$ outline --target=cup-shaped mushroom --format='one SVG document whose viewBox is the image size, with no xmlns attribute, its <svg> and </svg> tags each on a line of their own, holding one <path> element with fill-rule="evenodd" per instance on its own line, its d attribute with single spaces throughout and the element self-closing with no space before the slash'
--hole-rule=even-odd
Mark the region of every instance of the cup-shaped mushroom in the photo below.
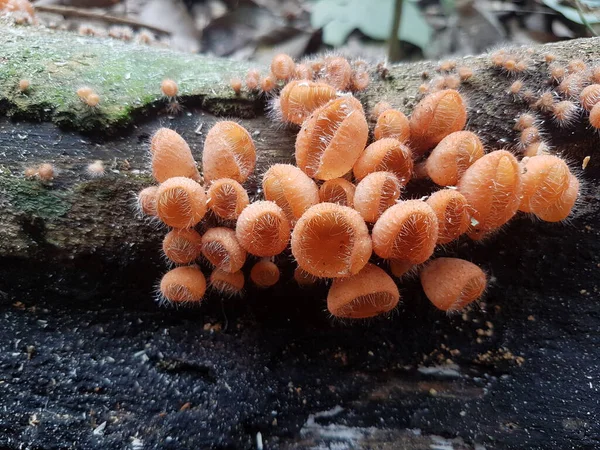
<svg viewBox="0 0 600 450">
<path fill-rule="evenodd" d="M 427 260 L 433 253 L 438 237 L 438 220 L 434 211 L 426 202 L 419 200 L 407 200 L 399 203 L 386 210 L 377 221 L 372 229 L 373 250 L 380 257 L 386 259 L 395 259 L 407 261 L 413 264 L 420 264 Z"/>
<path fill-rule="evenodd" d="M 192 229 L 174 229 L 169 231 L 165 237 L 162 246 L 164 254 L 169 260 L 176 264 L 188 264 L 192 262 L 200 256 L 202 249 L 202 238 L 198 232 Z"/>
<path fill-rule="evenodd" d="M 289 122 L 300 125 L 317 109 L 336 97 L 336 92 L 335 88 L 325 83 L 306 80 L 295 80 L 290 82 L 282 89 L 279 100 L 279 106 L 283 122 Z"/>
<path fill-rule="evenodd" d="M 191 228 L 201 221 L 207 211 L 206 200 L 206 195 L 202 186 L 195 181 L 184 177 L 170 178 L 159 185 L 156 196 L 156 206 L 158 218 L 167 225 L 176 228 Z"/>
<path fill-rule="evenodd" d="M 236 220 L 242 211 L 249 203 L 249 198 L 246 190 L 236 180 L 225 178 L 221 178 L 212 182 L 207 192 L 208 201 L 207 206 L 219 217 L 226 220 Z"/>
<path fill-rule="evenodd" d="M 318 277 L 341 277 L 356 274 L 363 268 L 370 258 L 372 251 L 371 241 L 367 226 L 358 212 L 351 208 L 331 203 L 321 203 L 308 209 L 297 223 L 293 231 L 291 242 L 292 253 L 300 267 L 307 272 Z"/>
<path fill-rule="evenodd" d="M 250 279 L 258 288 L 267 288 L 273 286 L 279 281 L 280 275 L 280 271 L 276 264 L 271 261 L 267 258 L 263 258 L 254 264 L 250 273 Z"/>
<path fill-rule="evenodd" d="M 187 177 L 196 180 L 200 180 L 200 175 L 190 149 L 186 141 L 176 132 L 167 128 L 161 128 L 152 136 L 150 145 L 152 173 L 155 179 L 160 183 L 174 177 Z"/>
<path fill-rule="evenodd" d="M 197 266 L 181 266 L 171 270 L 165 274 L 161 280 L 159 298 L 161 302 L 168 302 L 180 304 L 183 303 L 199 303 L 202 299 L 206 290 L 206 281 L 204 276 Z"/>
<path fill-rule="evenodd" d="M 428 299 L 439 309 L 450 312 L 458 311 L 482 296 L 487 284 L 487 278 L 484 272 L 477 265 L 465 260 L 454 258 L 438 258 L 429 262 L 422 270 L 420 276 L 422 286 Z"/>
<path fill-rule="evenodd" d="M 238 271 L 231 273 L 215 268 L 210 276 L 209 281 L 210 288 L 215 290 L 222 295 L 231 296 L 229 297 L 237 296 L 242 294 L 245 281 L 243 271 Z"/>
<path fill-rule="evenodd" d="M 433 150 L 427 159 L 425 164 L 425 168 L 428 176 L 437 184 L 441 186 L 456 186 L 458 181 L 470 166 L 476 161 L 484 155 L 483 145 L 477 135 L 468 131 L 459 131 L 450 134 L 443 139 Z"/>
<path fill-rule="evenodd" d="M 320 202 L 336 203 L 344 206 L 353 207 L 354 205 L 355 186 L 349 181 L 343 178 L 337 178 L 325 181 L 319 189 Z"/>
<path fill-rule="evenodd" d="M 376 125 L 374 129 L 374 136 L 377 141 L 384 138 L 394 138 L 401 142 L 408 142 L 410 138 L 410 126 L 408 118 L 400 111 L 393 109 L 388 109 L 380 114 L 377 119 Z"/>
<path fill-rule="evenodd" d="M 231 229 L 223 227 L 215 227 L 206 231 L 202 237 L 202 254 L 213 266 L 226 272 L 232 273 L 241 269 L 246 260 L 246 252 L 238 242 L 235 231 Z"/>
<path fill-rule="evenodd" d="M 265 199 L 274 202 L 282 208 L 291 224 L 295 223 L 307 209 L 319 202 L 319 189 L 314 181 L 300 169 L 295 166 L 288 164 L 274 164 L 264 173 L 262 185 Z"/>
<path fill-rule="evenodd" d="M 367 223 L 375 223 L 384 211 L 395 204 L 400 197 L 402 186 L 395 174 L 388 172 L 375 172 L 369 174 L 359 182 L 356 187 L 354 199 L 354 207 L 361 215 Z"/>
<path fill-rule="evenodd" d="M 242 211 L 237 221 L 236 228 L 236 237 L 241 246 L 248 252 L 257 256 L 274 256 L 280 253 L 286 248 L 290 238 L 290 224 L 283 211 L 276 203 L 269 201 L 258 201 L 251 204 Z"/>
<path fill-rule="evenodd" d="M 256 164 L 256 154 L 255 145 L 248 131 L 237 123 L 230 121 L 222 121 L 216 123 L 209 131 L 205 140 L 202 161 L 204 178 L 208 182 L 222 178 L 230 178 L 240 183 L 245 182 L 253 171 Z"/>
<path fill-rule="evenodd" d="M 352 169 L 352 167 L 364 149 L 368 138 L 368 127 L 361 103 L 352 96 L 343 96 L 329 102 L 315 111 L 303 124 L 296 140 L 295 153 L 297 166 L 312 178 L 326 180 L 341 177 Z"/>
<path fill-rule="evenodd" d="M 393 172 L 404 187 L 409 182 L 413 174 L 414 165 L 410 148 L 396 139 L 390 138 L 385 138 L 374 142 L 365 149 L 356 162 L 353 167 L 353 173 L 357 180 L 361 180 L 370 173 L 381 171 Z"/>
<path fill-rule="evenodd" d="M 467 115 L 466 106 L 463 98 L 458 91 L 451 89 L 446 89 L 428 95 L 415 106 L 410 118 L 410 126 L 411 148 L 416 155 L 421 155 L 436 145 L 444 138 L 453 132 L 462 130 L 466 123 Z"/>
<path fill-rule="evenodd" d="M 330 288 L 327 298 L 327 306 L 329 311 L 333 316 L 346 319 L 359 319 L 372 317 L 389 312 L 396 307 L 400 299 L 398 288 L 392 278 L 383 270 L 373 264 L 369 263 L 358 273 L 349 277 L 335 279 Z"/>
<path fill-rule="evenodd" d="M 466 199 L 461 193 L 454 189 L 442 189 L 432 194 L 426 201 L 426 202 L 434 211 L 438 219 L 438 244 L 445 244 L 454 240 L 467 231 L 470 224 L 470 220 L 469 207 Z"/>
<path fill-rule="evenodd" d="M 468 235 L 474 239 L 479 239 L 503 225 L 514 216 L 518 209 L 521 201 L 522 185 L 520 167 L 515 157 L 509 151 L 499 150 L 485 155 L 469 167 L 459 182 L 458 187 L 459 192 L 463 194 L 469 204 L 472 220 Z"/>
</svg>

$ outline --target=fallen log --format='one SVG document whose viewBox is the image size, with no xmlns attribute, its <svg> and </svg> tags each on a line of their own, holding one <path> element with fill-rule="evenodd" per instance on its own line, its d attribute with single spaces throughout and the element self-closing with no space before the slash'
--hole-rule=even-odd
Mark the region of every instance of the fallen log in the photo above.
<svg viewBox="0 0 600 450">
<path fill-rule="evenodd" d="M 547 122 L 543 126 L 552 145 L 578 163 L 585 154 L 593 156 L 584 176 L 588 186 L 579 211 L 569 224 L 532 223 L 526 216 L 515 219 L 502 234 L 480 245 L 464 241 L 443 251 L 481 263 L 493 279 L 484 303 L 461 316 L 448 317 L 432 308 L 413 279 L 402 286 L 403 301 L 396 318 L 347 327 L 332 323 L 323 312 L 324 290 L 304 291 L 287 282 L 266 293 L 250 288 L 246 299 L 212 300 L 198 310 L 159 310 L 149 299 L 153 283 L 163 269 L 158 250 L 163 231 L 134 216 L 132 194 L 152 182 L 146 160 L 148 136 L 161 125 L 174 128 L 184 136 L 198 160 L 206 131 L 220 117 L 234 117 L 254 135 L 260 159 L 250 190 L 268 164 L 292 159 L 295 130 L 271 122 L 264 116 L 265 98 L 243 95 L 238 99 L 228 87 L 229 76 L 243 74 L 248 65 L 50 31 L 1 25 L 0 32 L 0 106 L 7 117 L 0 119 L 0 300 L 4 321 L 0 336 L 0 382 L 3 406 L 0 410 L 0 446 L 12 449 L 24 444 L 37 448 L 256 448 L 260 439 L 266 448 L 397 448 L 400 443 L 407 448 L 594 448 L 600 445 L 597 410 L 600 309 L 597 302 L 599 257 L 596 135 L 583 122 L 565 134 Z M 487 56 L 461 60 L 476 73 L 462 88 L 470 107 L 468 129 L 476 130 L 491 149 L 515 143 L 514 118 L 528 108 L 505 94 L 512 80 L 489 67 Z M 435 62 L 393 66 L 384 80 L 374 70 L 372 86 L 360 97 L 368 111 L 379 99 L 387 99 L 408 114 L 416 102 L 424 71 L 435 77 Z M 597 38 L 532 48 L 533 66 L 524 78 L 532 89 L 543 89 L 547 78 L 542 55 L 551 50 L 561 62 L 583 54 L 589 61 L 600 60 Z M 158 87 L 165 76 L 179 81 L 183 113 L 170 118 Z M 46 162 L 54 164 L 60 173 L 50 184 L 24 178 L 24 168 Z M 101 96 L 101 108 L 88 110 L 74 93 L 84 83 L 95 87 Z M 105 177 L 89 179 L 84 168 L 98 158 L 107 164 Z M 31 91 L 25 95 L 15 89 L 22 77 L 31 81 Z"/>
</svg>

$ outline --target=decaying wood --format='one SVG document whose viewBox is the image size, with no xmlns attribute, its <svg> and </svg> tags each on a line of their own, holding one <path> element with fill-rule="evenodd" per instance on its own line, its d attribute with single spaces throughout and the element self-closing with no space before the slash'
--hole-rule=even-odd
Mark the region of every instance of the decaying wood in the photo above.
<svg viewBox="0 0 600 450">
<path fill-rule="evenodd" d="M 295 130 L 271 122 L 264 117 L 264 97 L 245 94 L 237 99 L 226 82 L 233 75 L 243 75 L 248 66 L 222 60 L 180 54 L 109 40 L 86 38 L 64 33 L 4 27 L 0 43 L 4 51 L 0 64 L 1 87 L 0 102 L 10 117 L 47 120 L 74 131 L 60 131 L 47 123 L 3 122 L 0 147 L 4 155 L 0 180 L 3 213 L 0 219 L 0 257 L 35 258 L 48 245 L 55 249 L 54 257 L 67 260 L 88 252 L 112 254 L 126 244 L 132 248 L 142 248 L 155 244 L 160 233 L 153 232 L 132 213 L 131 200 L 134 192 L 152 182 L 148 175 L 146 138 L 158 125 L 151 117 L 161 117 L 158 122 L 177 129 L 188 141 L 199 161 L 204 135 L 218 117 L 234 115 L 255 136 L 260 160 L 256 173 L 261 174 L 268 163 L 291 159 Z M 527 109 L 524 104 L 513 101 L 505 92 L 511 80 L 488 67 L 488 58 L 481 56 L 458 62 L 474 69 L 476 75 L 462 89 L 469 102 L 469 129 L 476 130 L 489 147 L 510 146 L 518 136 L 512 128 L 516 116 Z M 360 96 L 368 111 L 379 99 L 387 99 L 408 113 L 418 99 L 417 90 L 426 71 L 430 79 L 436 75 L 434 63 L 395 65 L 383 81 L 374 70 L 370 89 Z M 568 60 L 576 49 L 581 57 L 600 59 L 599 40 L 590 39 L 534 48 L 531 57 L 536 63 L 527 76 L 526 84 L 537 90 L 544 89 L 547 77 L 543 54 L 551 50 L 560 62 Z M 597 136 L 583 124 L 567 134 L 551 126 L 544 127 L 553 146 L 577 157 L 590 153 L 598 144 Z M 183 113 L 172 120 L 164 115 L 167 101 L 160 96 L 159 83 L 165 76 L 179 81 Z M 22 177 L 25 166 L 53 162 L 60 172 L 55 181 L 46 185 Z M 91 86 L 101 94 L 101 107 L 92 111 L 81 103 L 74 92 L 83 83 Z M 98 159 L 105 161 L 111 169 L 105 178 L 91 181 L 85 174 L 84 166 Z M 20 78 L 30 78 L 31 90 L 25 95 L 16 90 Z M 77 134 L 82 128 L 90 134 Z"/>
<path fill-rule="evenodd" d="M 448 317 L 431 307 L 413 279 L 402 283 L 402 303 L 394 318 L 349 326 L 334 324 L 323 312 L 324 289 L 302 290 L 285 281 L 267 292 L 249 288 L 245 299 L 208 299 L 199 310 L 163 310 L 150 301 L 152 286 L 164 266 L 157 251 L 163 231 L 134 216 L 133 193 L 152 182 L 146 159 L 148 137 L 159 126 L 170 126 L 185 136 L 198 160 L 206 132 L 218 117 L 233 117 L 253 133 L 259 152 L 258 176 L 272 162 L 292 160 L 295 130 L 272 123 L 264 115 L 265 98 L 245 95 L 236 99 L 226 81 L 248 69 L 244 64 L 41 30 L 0 26 L 0 105 L 9 117 L 0 119 L 0 304 L 3 320 L 0 330 L 0 448 L 245 448 L 286 449 L 366 448 L 387 449 L 599 448 L 598 395 L 600 309 L 598 303 L 600 253 L 596 150 L 599 138 L 582 124 L 567 133 L 543 124 L 552 144 L 577 162 L 584 154 L 593 156 L 583 178 L 588 187 L 575 218 L 568 224 L 535 223 L 519 216 L 500 236 L 481 245 L 465 241 L 441 251 L 474 261 L 487 269 L 492 281 L 484 302 L 461 316 Z M 476 130 L 491 148 L 510 145 L 516 137 L 511 123 L 526 108 L 504 94 L 511 80 L 489 68 L 485 56 L 460 61 L 477 71 L 472 81 L 462 88 L 470 103 L 469 129 Z M 425 71 L 435 77 L 434 62 L 393 66 L 386 81 L 373 72 L 373 84 L 361 97 L 367 109 L 385 98 L 409 114 Z M 534 66 L 525 78 L 533 89 L 545 88 L 544 52 L 552 51 L 560 62 L 576 56 L 600 60 L 600 39 L 590 39 L 533 48 Z M 183 114 L 170 118 L 158 87 L 165 76 L 179 81 Z M 23 169 L 44 162 L 52 162 L 60 172 L 51 184 L 23 178 Z M 97 111 L 84 108 L 74 93 L 83 83 L 94 87 L 103 98 Z M 104 161 L 108 174 L 96 180 L 86 176 L 85 166 L 97 159 Z M 24 96 L 15 89 L 20 78 L 31 79 L 31 91 Z M 248 187 L 256 193 L 256 176 Z"/>
</svg>

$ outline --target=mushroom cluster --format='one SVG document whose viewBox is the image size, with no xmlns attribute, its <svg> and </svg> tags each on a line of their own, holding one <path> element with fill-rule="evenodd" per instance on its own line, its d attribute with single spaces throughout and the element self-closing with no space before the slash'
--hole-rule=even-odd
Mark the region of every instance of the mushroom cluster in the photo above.
<svg viewBox="0 0 600 450">
<path fill-rule="evenodd" d="M 361 102 L 352 94 L 369 85 L 369 71 L 367 65 L 332 56 L 297 64 L 287 55 L 275 56 L 268 76 L 262 79 L 259 72 L 251 69 L 246 78 L 246 89 L 278 93 L 271 103 L 277 119 L 299 128 L 295 145 L 295 164 L 273 164 L 262 175 L 262 198 L 252 202 L 244 185 L 256 167 L 256 149 L 251 134 L 235 121 L 218 121 L 206 135 L 202 156 L 202 176 L 186 141 L 174 131 L 162 127 L 151 139 L 152 172 L 157 184 L 138 193 L 138 205 L 145 215 L 155 217 L 170 228 L 163 241 L 164 256 L 176 267 L 165 274 L 160 283 L 160 300 L 173 303 L 200 303 L 208 287 L 224 295 L 241 294 L 247 277 L 257 286 L 265 289 L 281 281 L 282 254 L 293 257 L 297 267 L 293 277 L 299 286 L 309 286 L 321 280 L 328 280 L 327 310 L 335 317 L 357 319 L 388 313 L 401 301 L 396 279 L 418 272 L 424 292 L 435 307 L 448 312 L 457 311 L 481 297 L 486 288 L 487 276 L 476 264 L 457 258 L 432 258 L 436 249 L 464 236 L 477 241 L 494 234 L 520 211 L 554 223 L 568 218 L 579 194 L 579 180 L 563 159 L 538 146 L 535 154 L 525 145 L 522 152 L 486 149 L 476 133 L 464 130 L 469 112 L 464 97 L 456 88 L 474 75 L 472 70 L 445 62 L 439 69 L 445 84 L 433 80 L 409 117 L 385 102 L 378 103 L 367 118 Z M 412 198 L 406 192 L 406 185 L 416 178 L 429 179 L 430 193 L 426 197 Z M 501 69 L 511 73 L 527 69 L 503 59 Z M 231 80 L 232 89 L 241 96 L 242 80 Z M 201 267 L 213 267 L 207 283 Z"/>
</svg>

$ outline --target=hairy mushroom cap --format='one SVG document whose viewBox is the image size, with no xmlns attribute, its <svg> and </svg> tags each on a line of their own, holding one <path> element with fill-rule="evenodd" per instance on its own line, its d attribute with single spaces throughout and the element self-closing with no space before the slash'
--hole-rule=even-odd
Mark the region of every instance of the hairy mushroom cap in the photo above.
<svg viewBox="0 0 600 450">
<path fill-rule="evenodd" d="M 206 281 L 204 276 L 197 266 L 182 266 L 171 270 L 164 275 L 160 283 L 160 295 L 164 301 L 174 303 L 199 303 L 202 299 L 206 290 Z"/>
<path fill-rule="evenodd" d="M 345 96 L 340 98 L 332 100 L 318 109 L 304 122 L 300 131 L 297 136 L 295 156 L 298 167 L 311 177 L 322 180 L 327 180 L 340 177 L 350 171 L 364 149 L 368 138 L 368 127 L 362 106 L 358 100 L 350 96 Z"/>
<path fill-rule="evenodd" d="M 209 284 L 210 288 L 215 290 L 221 294 L 233 297 L 242 293 L 245 284 L 245 280 L 243 272 L 239 271 L 231 273 L 215 268 L 209 278 Z"/>
<path fill-rule="evenodd" d="M 290 232 L 291 226 L 284 212 L 276 203 L 269 201 L 258 201 L 251 204 L 243 210 L 238 218 L 236 226 L 236 236 L 239 243 L 247 252 L 257 256 L 274 256 L 280 253 L 286 248 L 290 238 Z"/>
<path fill-rule="evenodd" d="M 308 209 L 298 221 L 292 233 L 291 245 L 292 253 L 300 267 L 307 272 L 318 277 L 338 277 L 351 275 L 359 272 L 369 260 L 372 250 L 371 240 L 366 224 L 358 212 L 351 208 L 332 203 L 320 203 Z"/>
<path fill-rule="evenodd" d="M 222 121 L 216 123 L 210 130 L 206 136 L 202 158 L 203 172 L 206 181 L 208 182 L 222 178 L 230 178 L 240 183 L 245 182 L 253 171 L 256 164 L 256 148 L 251 136 L 245 128 L 232 121 Z"/>
<path fill-rule="evenodd" d="M 408 118 L 400 111 L 393 109 L 388 109 L 380 114 L 377 119 L 376 125 L 374 129 L 374 136 L 376 140 L 387 138 L 393 138 L 404 143 L 408 142 L 410 138 L 410 126 Z"/>
<path fill-rule="evenodd" d="M 176 131 L 166 128 L 161 128 L 154 133 L 151 139 L 150 149 L 152 162 L 152 172 L 155 179 L 160 183 L 174 177 L 187 177 L 196 180 L 200 180 L 200 175 L 190 149 L 186 141 Z"/>
<path fill-rule="evenodd" d="M 227 178 L 223 178 L 212 181 L 207 192 L 208 201 L 207 206 L 219 217 L 226 220 L 236 220 L 244 209 L 249 203 L 249 197 L 247 191 L 235 180 Z"/>
<path fill-rule="evenodd" d="M 361 215 L 367 223 L 375 223 L 384 211 L 395 204 L 400 197 L 402 186 L 395 174 L 388 172 L 374 172 L 369 174 L 359 182 L 356 187 L 354 199 L 354 207 Z"/>
<path fill-rule="evenodd" d="M 372 230 L 373 250 L 380 258 L 404 260 L 416 264 L 426 261 L 432 254 L 438 239 L 438 220 L 434 211 L 426 202 L 419 200 L 407 200 L 399 203 L 386 210 L 376 222 Z"/>
<path fill-rule="evenodd" d="M 381 171 L 393 172 L 404 187 L 410 180 L 413 174 L 414 165 L 412 157 L 412 152 L 410 148 L 396 139 L 392 138 L 382 138 L 369 145 L 359 157 L 353 167 L 353 173 L 357 180 L 361 180 L 370 173 Z"/>
<path fill-rule="evenodd" d="M 470 236 L 475 239 L 481 238 L 486 234 L 500 227 L 513 217 L 519 207 L 522 189 L 521 173 L 519 165 L 516 159 L 510 152 L 503 150 L 498 150 L 485 155 L 469 167 L 459 182 L 458 189 L 466 198 L 471 209 L 471 216 L 474 220 L 470 230 Z"/>
<path fill-rule="evenodd" d="M 201 239 L 201 251 L 203 255 L 211 264 L 217 268 L 230 273 L 236 272 L 242 268 L 246 260 L 246 252 L 239 243 L 236 237 L 235 231 L 224 227 L 214 227 L 206 231 Z"/>
<path fill-rule="evenodd" d="M 458 181 L 469 167 L 476 161 L 484 155 L 483 145 L 477 135 L 468 131 L 459 131 L 450 134 L 443 139 L 433 150 L 427 159 L 425 164 L 425 168 L 428 175 L 436 184 L 443 186 L 456 186 Z"/>
<path fill-rule="evenodd" d="M 257 287 L 266 288 L 273 286 L 279 281 L 280 275 L 279 268 L 273 262 L 266 258 L 263 258 L 254 264 L 250 273 L 250 279 Z"/>
<path fill-rule="evenodd" d="M 169 231 L 163 240 L 162 248 L 165 255 L 169 260 L 176 264 L 189 264 L 191 263 L 200 256 L 202 249 L 202 238 L 198 232 L 192 229 L 174 229 Z"/>
<path fill-rule="evenodd" d="M 454 240 L 467 231 L 470 223 L 469 206 L 465 197 L 459 191 L 452 189 L 443 189 L 432 194 L 426 201 L 429 206 L 433 209 L 438 219 L 438 244 L 446 244 Z"/>
<path fill-rule="evenodd" d="M 443 138 L 453 132 L 462 130 L 466 123 L 467 115 L 466 106 L 463 98 L 457 90 L 447 89 L 426 96 L 420 103 L 415 106 L 410 118 L 410 127 L 411 147 L 417 155 L 421 155 L 431 148 L 438 144 Z"/>
<path fill-rule="evenodd" d="M 320 202 L 335 203 L 344 206 L 353 207 L 354 205 L 355 185 L 343 178 L 333 178 L 335 179 L 328 180 L 323 183 L 319 189 Z"/>
<path fill-rule="evenodd" d="M 396 307 L 400 299 L 398 288 L 392 278 L 381 268 L 369 263 L 358 273 L 349 277 L 335 279 L 332 284 L 327 297 L 327 306 L 330 313 L 336 317 L 348 319 L 359 319 L 372 317 L 389 312 Z"/>
<path fill-rule="evenodd" d="M 168 179 L 159 185 L 156 195 L 156 208 L 158 218 L 165 224 L 175 228 L 190 228 L 196 225 L 204 216 L 207 210 L 206 201 L 206 195 L 202 186 L 196 182 L 188 178 L 182 177 L 175 177 Z"/>
<path fill-rule="evenodd" d="M 291 224 L 295 223 L 307 209 L 319 202 L 319 189 L 313 180 L 297 167 L 289 164 L 274 164 L 264 173 L 262 185 L 265 199 L 274 202 L 282 208 Z"/>
<path fill-rule="evenodd" d="M 477 266 L 471 262 L 455 258 L 437 258 L 426 265 L 422 270 L 420 276 L 422 286 L 428 299 L 439 309 L 450 312 L 458 311 L 482 296 L 487 284 L 487 278 L 484 272 Z"/>
</svg>

